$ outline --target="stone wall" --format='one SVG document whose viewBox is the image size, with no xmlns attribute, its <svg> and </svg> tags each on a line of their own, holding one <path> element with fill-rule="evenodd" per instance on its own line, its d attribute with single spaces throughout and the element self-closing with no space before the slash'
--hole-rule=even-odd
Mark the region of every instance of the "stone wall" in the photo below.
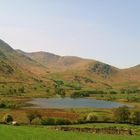
<svg viewBox="0 0 140 140">
<path fill-rule="evenodd" d="M 127 129 L 117 128 L 83 128 L 69 127 L 54 127 L 54 129 L 58 130 L 67 131 L 82 132 L 96 133 L 107 134 L 111 134 L 126 135 L 132 135 L 132 133 L 131 129 Z"/>
</svg>

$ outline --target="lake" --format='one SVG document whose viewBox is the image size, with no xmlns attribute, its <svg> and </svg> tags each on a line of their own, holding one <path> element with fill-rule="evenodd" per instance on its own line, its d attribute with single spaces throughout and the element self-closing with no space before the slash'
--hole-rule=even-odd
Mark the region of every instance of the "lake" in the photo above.
<svg viewBox="0 0 140 140">
<path fill-rule="evenodd" d="M 34 98 L 30 101 L 27 103 L 30 103 L 36 106 L 33 107 L 40 108 L 92 108 L 90 107 L 99 108 L 115 108 L 126 105 L 126 106 L 131 107 L 133 107 L 127 104 L 115 102 L 109 101 L 99 100 L 88 98 L 77 98 L 75 99 L 67 97 L 65 98 Z"/>
</svg>

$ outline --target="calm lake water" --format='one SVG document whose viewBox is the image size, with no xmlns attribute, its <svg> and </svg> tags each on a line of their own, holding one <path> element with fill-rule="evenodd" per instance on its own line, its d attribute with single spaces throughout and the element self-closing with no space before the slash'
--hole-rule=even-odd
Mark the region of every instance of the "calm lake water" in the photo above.
<svg viewBox="0 0 140 140">
<path fill-rule="evenodd" d="M 127 106 L 131 107 L 130 105 L 116 102 L 108 101 L 99 100 L 86 98 L 77 98 L 75 99 L 67 97 L 68 98 L 33 98 L 32 101 L 27 102 L 35 105 L 37 105 L 34 107 L 45 108 L 83 108 L 81 107 L 86 108 L 90 107 L 101 108 L 115 108 L 126 105 Z"/>
</svg>

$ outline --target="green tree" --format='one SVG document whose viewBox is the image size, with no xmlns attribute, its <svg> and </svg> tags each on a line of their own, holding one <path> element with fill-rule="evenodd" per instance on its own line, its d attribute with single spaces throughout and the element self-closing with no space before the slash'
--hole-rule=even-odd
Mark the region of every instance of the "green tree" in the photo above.
<svg viewBox="0 0 140 140">
<path fill-rule="evenodd" d="M 42 118 L 41 114 L 40 114 L 36 111 L 30 111 L 32 112 L 27 112 L 26 116 L 27 116 L 28 119 L 30 124 L 31 124 L 33 120 L 37 118 L 41 119 Z"/>
<path fill-rule="evenodd" d="M 29 121 L 30 125 L 31 123 L 35 118 L 35 115 L 31 112 L 29 112 L 28 114 L 27 112 L 27 117 Z"/>
<path fill-rule="evenodd" d="M 120 107 L 115 110 L 114 115 L 115 121 L 119 123 L 125 123 L 129 122 L 130 112 L 128 107 L 126 106 L 122 106 L 124 107 Z"/>
<path fill-rule="evenodd" d="M 133 123 L 139 125 L 140 123 L 140 111 L 136 111 L 134 112 L 133 113 L 131 118 L 132 122 Z"/>
<path fill-rule="evenodd" d="M 61 96 L 61 97 L 65 97 L 65 93 L 66 94 L 64 89 L 59 87 L 56 87 L 55 89 L 55 93 Z"/>
</svg>

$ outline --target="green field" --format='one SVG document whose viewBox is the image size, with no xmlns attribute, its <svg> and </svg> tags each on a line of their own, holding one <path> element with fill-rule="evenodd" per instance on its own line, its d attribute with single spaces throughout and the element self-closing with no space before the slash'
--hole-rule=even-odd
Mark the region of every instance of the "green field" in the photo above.
<svg viewBox="0 0 140 140">
<path fill-rule="evenodd" d="M 45 127 L 23 126 L 16 126 L 0 125 L 0 140 L 104 140 L 102 139 L 107 140 L 139 140 L 140 138 L 140 136 L 129 136 L 111 135 L 100 135 L 87 133 L 73 132 L 64 132 L 60 131 L 50 130 L 49 129 Z"/>
</svg>

